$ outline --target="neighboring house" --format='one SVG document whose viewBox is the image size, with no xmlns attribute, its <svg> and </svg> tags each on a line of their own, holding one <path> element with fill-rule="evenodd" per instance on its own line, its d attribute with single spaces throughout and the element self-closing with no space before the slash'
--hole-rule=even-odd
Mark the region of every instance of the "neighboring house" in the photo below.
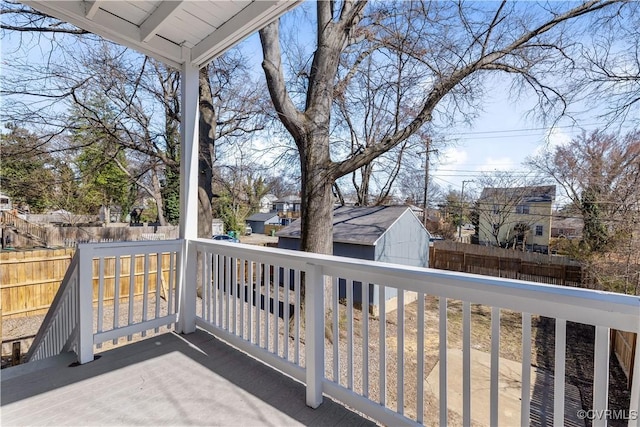
<svg viewBox="0 0 640 427">
<path fill-rule="evenodd" d="M 428 267 L 429 247 L 429 234 L 409 206 L 375 206 L 373 207 L 338 207 L 333 210 L 333 255 L 420 267 Z M 295 222 L 276 233 L 279 238 L 278 248 L 300 250 L 301 238 L 300 220 Z M 379 308 L 379 296 L 377 285 L 370 285 L 369 299 L 371 312 L 377 313 Z M 385 288 L 386 312 L 396 308 L 396 290 Z M 361 301 L 361 283 L 355 282 L 354 298 L 357 303 Z M 341 281 L 341 295 L 342 297 L 347 282 Z M 405 296 L 405 304 L 414 300 L 409 296 Z"/>
<path fill-rule="evenodd" d="M 547 186 L 514 187 L 504 188 L 484 188 L 478 201 L 478 235 L 480 244 L 519 248 L 518 249 L 547 253 L 551 235 L 552 205 L 555 200 L 556 190 L 555 185 Z"/>
<path fill-rule="evenodd" d="M 0 193 L 0 211 L 9 211 L 13 209 L 11 198 L 8 196 Z"/>
<path fill-rule="evenodd" d="M 273 206 L 277 199 L 278 199 L 275 195 L 271 194 L 268 194 L 260 198 L 259 205 L 259 212 L 262 213 L 267 213 L 272 211 L 273 209 L 274 211 Z"/>
<path fill-rule="evenodd" d="M 552 217 L 551 234 L 551 238 L 565 238 L 570 240 L 579 239 L 582 237 L 584 223 L 581 218 L 571 217 L 564 217 L 555 215 Z"/>
<path fill-rule="evenodd" d="M 224 223 L 222 219 L 215 218 L 213 219 L 212 220 L 212 235 L 220 235 L 224 234 Z"/>
<path fill-rule="evenodd" d="M 301 201 L 300 197 L 293 195 L 289 195 L 275 201 L 272 206 L 272 211 L 276 212 L 282 216 L 294 217 L 299 217 L 301 209 Z"/>
<path fill-rule="evenodd" d="M 246 219 L 246 223 L 251 227 L 253 233 L 265 234 L 265 225 L 281 225 L 281 220 L 276 212 L 270 212 L 268 213 L 257 213 L 251 216 Z"/>
</svg>

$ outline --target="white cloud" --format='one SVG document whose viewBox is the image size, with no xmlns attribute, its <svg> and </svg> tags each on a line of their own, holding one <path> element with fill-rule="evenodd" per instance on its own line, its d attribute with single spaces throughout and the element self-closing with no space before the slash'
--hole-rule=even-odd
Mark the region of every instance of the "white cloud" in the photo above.
<svg viewBox="0 0 640 427">
<path fill-rule="evenodd" d="M 510 157 L 505 156 L 503 157 L 494 158 L 492 157 L 486 157 L 482 165 L 476 168 L 478 170 L 484 172 L 502 171 L 507 170 L 512 170 L 517 168 L 516 162 Z"/>
<path fill-rule="evenodd" d="M 467 151 L 462 149 L 459 147 L 448 147 L 441 152 L 440 162 L 440 166 L 445 166 L 449 169 L 455 169 L 466 164 L 468 159 L 468 155 Z"/>
<path fill-rule="evenodd" d="M 563 146 L 569 143 L 572 139 L 570 135 L 563 131 L 554 127 L 547 135 L 544 142 L 536 147 L 532 154 L 535 156 L 542 154 L 547 150 L 553 151 L 557 147 Z"/>
</svg>

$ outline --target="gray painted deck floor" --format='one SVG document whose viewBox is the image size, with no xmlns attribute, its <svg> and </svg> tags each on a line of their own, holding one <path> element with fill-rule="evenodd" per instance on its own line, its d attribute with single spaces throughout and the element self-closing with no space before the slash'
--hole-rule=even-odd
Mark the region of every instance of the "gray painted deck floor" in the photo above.
<svg viewBox="0 0 640 427">
<path fill-rule="evenodd" d="M 323 404 L 315 410 L 305 406 L 305 393 L 303 385 L 249 357 L 201 330 L 185 336 L 168 333 L 104 352 L 99 359 L 85 365 L 69 367 L 73 359 L 64 357 L 2 370 L 0 422 L 2 426 L 27 425 L 84 426 L 92 425 L 149 426 L 217 425 L 258 426 L 318 425 L 335 426 L 371 426 L 375 424 L 326 397 Z"/>
</svg>

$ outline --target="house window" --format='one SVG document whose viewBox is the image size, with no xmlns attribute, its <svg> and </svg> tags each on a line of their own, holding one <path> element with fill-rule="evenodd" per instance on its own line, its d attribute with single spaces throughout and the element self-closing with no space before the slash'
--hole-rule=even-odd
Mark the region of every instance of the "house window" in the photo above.
<svg viewBox="0 0 640 427">
<path fill-rule="evenodd" d="M 543 234 L 543 226 L 541 225 L 536 225 L 535 230 L 535 235 L 538 236 L 542 236 Z"/>
<path fill-rule="evenodd" d="M 516 208 L 516 213 L 519 214 L 528 214 L 530 213 L 530 209 L 529 205 L 524 204 L 522 205 L 517 205 Z"/>
</svg>

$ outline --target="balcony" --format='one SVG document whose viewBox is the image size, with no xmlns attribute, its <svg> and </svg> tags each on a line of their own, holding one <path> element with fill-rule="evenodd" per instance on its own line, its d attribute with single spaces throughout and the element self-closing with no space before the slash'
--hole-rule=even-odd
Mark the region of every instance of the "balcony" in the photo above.
<svg viewBox="0 0 640 427">
<path fill-rule="evenodd" d="M 2 425 L 87 425 L 91 424 L 142 425 L 272 424 L 391 425 L 605 425 L 609 422 L 637 427 L 640 398 L 640 340 L 636 341 L 634 377 L 627 407 L 609 407 L 610 359 L 610 330 L 640 333 L 640 298 L 602 292 L 282 250 L 198 239 L 186 240 L 81 245 L 31 350 L 29 363 L 2 371 Z M 575 351 L 566 340 L 577 323 L 594 329 L 592 371 L 584 375 L 593 397 L 586 400 L 566 374 Z M 550 326 L 551 336 L 542 341 L 539 336 L 542 323 Z M 369 314 L 367 301 L 379 303 L 378 316 Z"/>
</svg>

